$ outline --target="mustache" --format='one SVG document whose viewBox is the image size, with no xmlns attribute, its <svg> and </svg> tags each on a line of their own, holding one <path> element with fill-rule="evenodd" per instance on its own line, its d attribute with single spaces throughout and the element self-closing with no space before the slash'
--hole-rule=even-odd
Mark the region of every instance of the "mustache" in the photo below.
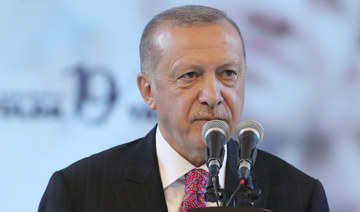
<svg viewBox="0 0 360 212">
<path fill-rule="evenodd" d="M 224 108 L 223 107 L 219 107 L 213 108 L 205 107 L 207 108 L 202 108 L 193 112 L 191 118 L 191 120 L 206 119 L 215 119 L 226 120 L 228 119 L 228 115 Z"/>
</svg>

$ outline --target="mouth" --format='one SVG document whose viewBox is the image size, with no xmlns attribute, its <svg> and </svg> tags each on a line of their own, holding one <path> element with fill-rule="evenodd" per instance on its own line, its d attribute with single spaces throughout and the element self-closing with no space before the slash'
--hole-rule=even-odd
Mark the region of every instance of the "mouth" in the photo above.
<svg viewBox="0 0 360 212">
<path fill-rule="evenodd" d="M 205 124 L 210 121 L 214 120 L 218 120 L 222 121 L 227 122 L 226 119 L 217 117 L 202 117 L 200 118 L 193 119 L 195 120 L 192 122 L 199 122 Z"/>
<path fill-rule="evenodd" d="M 190 120 L 194 123 L 201 123 L 201 127 L 202 126 L 208 122 L 214 120 L 218 120 L 226 122 L 228 125 L 231 119 L 229 118 L 231 117 L 224 107 L 220 107 L 215 109 L 210 110 L 209 108 L 204 108 L 198 111 L 195 111 L 192 115 Z"/>
</svg>

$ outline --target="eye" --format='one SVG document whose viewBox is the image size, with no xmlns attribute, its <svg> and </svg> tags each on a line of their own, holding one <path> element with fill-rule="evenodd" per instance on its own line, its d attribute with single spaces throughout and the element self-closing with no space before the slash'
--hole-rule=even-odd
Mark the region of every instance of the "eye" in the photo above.
<svg viewBox="0 0 360 212">
<path fill-rule="evenodd" d="M 201 74 L 198 72 L 194 71 L 190 71 L 185 73 L 179 77 L 178 77 L 176 81 L 178 86 L 182 88 L 189 88 L 193 85 L 199 80 Z"/>
<path fill-rule="evenodd" d="M 236 77 L 237 74 L 238 73 L 233 70 L 225 70 L 221 72 L 222 77 L 231 78 Z"/>
<path fill-rule="evenodd" d="M 199 75 L 195 72 L 189 72 L 183 75 L 182 76 L 182 77 L 187 79 L 191 79 L 198 76 Z"/>
</svg>

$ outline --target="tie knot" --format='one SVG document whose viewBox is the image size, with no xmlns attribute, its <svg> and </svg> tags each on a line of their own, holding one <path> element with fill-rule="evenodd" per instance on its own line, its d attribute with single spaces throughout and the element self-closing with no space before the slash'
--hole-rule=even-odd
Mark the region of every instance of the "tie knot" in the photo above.
<svg viewBox="0 0 360 212">
<path fill-rule="evenodd" d="M 205 188 L 208 178 L 209 175 L 208 172 L 202 169 L 194 169 L 185 174 L 185 193 L 193 193 L 204 194 L 206 190 L 206 188 Z"/>
</svg>

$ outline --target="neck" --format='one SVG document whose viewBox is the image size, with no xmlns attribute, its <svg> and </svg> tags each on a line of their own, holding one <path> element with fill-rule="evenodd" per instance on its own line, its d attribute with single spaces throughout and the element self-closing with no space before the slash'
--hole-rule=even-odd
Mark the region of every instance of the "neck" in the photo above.
<svg viewBox="0 0 360 212">
<path fill-rule="evenodd" d="M 199 167 L 205 164 L 205 149 L 197 150 L 190 150 L 180 151 L 177 149 L 173 147 L 181 156 L 189 162 L 196 167 Z"/>
</svg>

